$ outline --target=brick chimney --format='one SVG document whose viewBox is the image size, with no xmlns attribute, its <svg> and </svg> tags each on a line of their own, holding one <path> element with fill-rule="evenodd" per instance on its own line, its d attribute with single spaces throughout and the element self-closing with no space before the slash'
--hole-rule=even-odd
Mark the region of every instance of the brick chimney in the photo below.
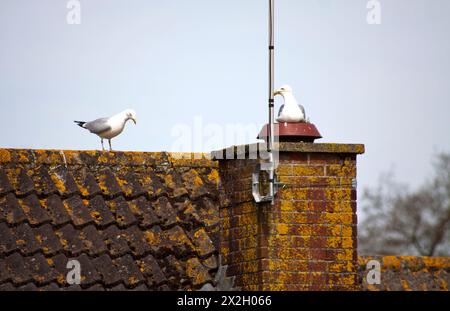
<svg viewBox="0 0 450 311">
<path fill-rule="evenodd" d="M 228 276 L 236 276 L 235 285 L 245 290 L 358 290 L 357 264 L 356 169 L 356 156 L 364 152 L 364 146 L 351 144 L 323 144 L 292 142 L 281 142 L 279 148 L 279 166 L 276 171 L 280 182 L 285 185 L 276 196 L 275 204 L 254 202 L 252 194 L 252 174 L 259 162 L 248 150 L 253 150 L 253 146 L 242 146 L 212 153 L 212 157 L 219 161 L 219 172 L 221 180 L 221 193 L 227 194 L 220 207 L 220 250 L 224 263 L 229 265 Z M 239 150 L 246 150 L 244 160 Z M 230 155 L 234 154 L 235 158 L 230 160 Z"/>
</svg>

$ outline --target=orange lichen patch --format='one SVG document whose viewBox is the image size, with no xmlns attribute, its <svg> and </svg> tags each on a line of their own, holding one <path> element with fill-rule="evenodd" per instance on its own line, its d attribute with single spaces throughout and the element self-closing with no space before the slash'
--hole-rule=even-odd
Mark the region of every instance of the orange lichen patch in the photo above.
<svg viewBox="0 0 450 311">
<path fill-rule="evenodd" d="M 278 234 L 280 234 L 284 235 L 288 234 L 290 228 L 289 227 L 287 224 L 277 224 L 276 226 L 276 230 Z"/>
<path fill-rule="evenodd" d="M 146 269 L 145 264 L 140 260 L 136 263 L 138 263 L 138 266 L 141 273 L 145 273 Z"/>
<path fill-rule="evenodd" d="M 14 222 L 14 214 L 11 212 L 10 212 L 6 215 L 6 219 L 9 224 L 15 223 Z"/>
<path fill-rule="evenodd" d="M 199 230 L 197 230 L 194 234 L 194 242 L 197 247 L 197 251 L 202 257 L 208 254 L 209 254 L 215 250 L 215 248 L 213 244 L 205 230 L 203 228 Z"/>
<path fill-rule="evenodd" d="M 52 267 L 54 267 L 54 263 L 53 259 L 49 258 L 46 259 L 48 265 Z"/>
<path fill-rule="evenodd" d="M 91 211 L 90 213 L 91 217 L 97 221 L 101 221 L 102 219 L 101 214 L 99 212 L 95 211 Z"/>
<path fill-rule="evenodd" d="M 9 151 L 4 149 L 0 149 L 0 163 L 7 163 L 11 161 L 11 155 Z"/>
<path fill-rule="evenodd" d="M 174 181 L 173 182 L 173 178 L 172 175 L 168 174 L 163 176 L 165 183 L 169 188 L 174 189 L 176 188 L 176 185 Z"/>
<path fill-rule="evenodd" d="M 100 176 L 98 184 L 99 187 L 103 193 L 107 193 L 108 191 L 108 187 L 106 185 L 106 176 L 102 175 L 103 176 Z"/>
<path fill-rule="evenodd" d="M 443 269 L 450 268 L 450 258 L 448 257 L 422 257 L 423 263 L 424 263 L 426 267 L 434 269 Z"/>
<path fill-rule="evenodd" d="M 338 262 L 330 263 L 329 266 L 329 272 L 333 272 L 337 273 L 342 272 L 354 272 L 355 270 L 355 266 L 351 261 L 348 261 L 344 262 Z"/>
<path fill-rule="evenodd" d="M 28 153 L 28 152 L 24 150 L 21 150 L 17 152 L 17 160 L 20 164 L 21 162 L 24 163 L 29 162 Z"/>
<path fill-rule="evenodd" d="M 161 239 L 160 235 L 150 230 L 149 230 L 145 232 L 145 236 L 146 242 L 150 245 L 157 245 L 161 243 Z"/>
<path fill-rule="evenodd" d="M 412 290 L 409 285 L 409 283 L 405 280 L 401 280 L 401 284 L 403 289 L 406 291 L 412 291 Z"/>
<path fill-rule="evenodd" d="M 193 285 L 197 285 L 202 284 L 209 280 L 211 278 L 210 277 L 206 268 L 201 265 L 200 261 L 196 258 L 191 258 L 193 259 L 189 259 L 186 263 L 186 273 L 188 277 L 192 280 Z"/>
<path fill-rule="evenodd" d="M 116 175 L 116 180 L 120 188 L 124 191 L 125 195 L 132 195 L 133 193 L 133 187 L 127 180 L 120 178 L 117 176 Z"/>
<path fill-rule="evenodd" d="M 63 285 L 66 283 L 66 279 L 64 275 L 60 274 L 59 274 L 57 278 L 57 280 L 56 278 L 58 284 Z"/>
<path fill-rule="evenodd" d="M 377 285 L 367 284 L 367 289 L 370 291 L 380 291 L 380 288 L 377 287 Z"/>
<path fill-rule="evenodd" d="M 440 279 L 438 283 L 439 287 L 442 291 L 448 291 L 449 289 L 448 290 L 448 285 L 446 281 L 444 279 Z"/>
<path fill-rule="evenodd" d="M 123 225 L 125 220 L 125 217 L 122 215 L 117 214 L 115 218 L 116 218 L 116 220 L 119 225 Z"/>
<path fill-rule="evenodd" d="M 107 156 L 105 155 L 110 153 L 102 153 L 97 159 L 100 163 L 104 163 L 104 164 L 109 162 L 110 158 L 110 157 L 114 157 L 114 153 L 111 153 L 111 156 Z"/>
<path fill-rule="evenodd" d="M 43 240 L 42 236 L 38 234 L 38 235 L 35 236 L 36 240 L 40 243 L 44 242 L 43 241 Z"/>
<path fill-rule="evenodd" d="M 62 194 L 66 192 L 66 188 L 65 183 L 57 174 L 50 174 L 51 178 L 54 184 L 60 193 Z"/>
<path fill-rule="evenodd" d="M 219 176 L 218 170 L 214 169 L 207 175 L 208 180 L 211 182 L 218 182 Z"/>
<path fill-rule="evenodd" d="M 328 237 L 326 241 L 326 246 L 328 247 L 335 248 L 339 248 L 342 244 L 342 238 L 340 237 Z"/>
<path fill-rule="evenodd" d="M 396 256 L 387 256 L 383 257 L 383 268 L 386 269 L 399 270 L 401 266 L 401 260 Z"/>
<path fill-rule="evenodd" d="M 327 200 L 335 202 L 340 201 L 350 201 L 351 199 L 351 190 L 349 189 L 341 189 L 327 188 L 325 191 L 325 197 Z"/>
<path fill-rule="evenodd" d="M 352 248 L 354 247 L 354 243 L 353 238 L 349 237 L 343 237 L 342 240 L 342 248 Z"/>
<path fill-rule="evenodd" d="M 89 192 L 87 188 L 82 186 L 81 184 L 77 183 L 77 185 L 80 191 L 81 195 L 85 197 L 89 196 Z"/>
<path fill-rule="evenodd" d="M 27 205 L 26 204 L 23 200 L 19 200 L 19 204 L 20 204 L 22 208 L 25 213 L 25 214 L 29 215 L 30 211 L 30 207 Z"/>
<path fill-rule="evenodd" d="M 130 285 L 134 285 L 138 283 L 138 279 L 134 276 L 132 276 L 128 278 L 128 281 Z"/>
<path fill-rule="evenodd" d="M 334 237 L 341 237 L 342 235 L 342 226 L 340 225 L 331 225 L 333 226 L 329 226 L 330 235 Z"/>
<path fill-rule="evenodd" d="M 352 260 L 353 256 L 353 250 L 352 250 L 347 249 L 339 251 L 336 255 L 336 259 L 339 261 L 348 261 Z"/>
<path fill-rule="evenodd" d="M 322 166 L 305 166 L 293 165 L 292 170 L 293 175 L 296 176 L 323 176 L 324 174 L 324 167 Z"/>
<path fill-rule="evenodd" d="M 16 244 L 19 246 L 21 246 L 25 244 L 27 242 L 25 240 L 21 239 L 17 240 L 16 239 Z"/>
<path fill-rule="evenodd" d="M 73 211 L 69 204 L 68 205 L 67 201 L 64 201 L 63 204 L 64 207 L 70 216 L 73 217 Z"/>
<path fill-rule="evenodd" d="M 194 177 L 194 185 L 198 187 L 199 187 L 203 186 L 203 182 L 201 178 L 200 179 L 200 175 L 199 177 L 198 175 Z"/>
</svg>

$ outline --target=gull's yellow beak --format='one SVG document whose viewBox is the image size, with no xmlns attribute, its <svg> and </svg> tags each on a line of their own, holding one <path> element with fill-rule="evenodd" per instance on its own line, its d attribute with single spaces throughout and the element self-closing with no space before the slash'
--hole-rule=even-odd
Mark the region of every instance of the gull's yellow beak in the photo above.
<svg viewBox="0 0 450 311">
<path fill-rule="evenodd" d="M 280 89 L 278 89 L 274 91 L 274 96 L 281 95 L 282 93 Z"/>
</svg>

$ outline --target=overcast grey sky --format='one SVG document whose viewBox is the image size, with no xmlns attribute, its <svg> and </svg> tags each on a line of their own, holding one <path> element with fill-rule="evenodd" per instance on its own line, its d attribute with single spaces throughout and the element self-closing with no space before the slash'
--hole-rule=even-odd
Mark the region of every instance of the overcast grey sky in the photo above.
<svg viewBox="0 0 450 311">
<path fill-rule="evenodd" d="M 203 124 L 258 124 L 266 123 L 267 71 L 267 1 L 255 0 L 163 0 L 81 0 L 82 14 L 81 25 L 66 24 L 67 0 L 0 0 L 0 101 L 2 116 L 0 127 L 0 148 L 98 149 L 100 140 L 72 124 L 75 119 L 87 120 L 116 113 L 126 108 L 136 108 L 139 121 L 137 127 L 130 123 L 124 133 L 112 142 L 117 150 L 170 151 L 176 138 L 170 134 L 176 124 L 193 125 L 195 117 L 201 117 Z M 431 156 L 440 151 L 450 151 L 450 0 L 380 0 L 382 7 L 382 25 L 367 25 L 367 0 L 276 0 L 276 85 L 291 84 L 298 100 L 306 107 L 308 115 L 324 136 L 323 142 L 362 143 L 366 144 L 366 154 L 359 158 L 359 185 L 363 187 L 375 184 L 380 173 L 393 168 L 399 179 L 417 186 L 431 173 Z M 248 139 L 240 139 L 236 143 L 252 142 L 257 133 L 256 129 Z M 224 142 L 216 140 L 216 147 L 223 147 Z"/>
</svg>

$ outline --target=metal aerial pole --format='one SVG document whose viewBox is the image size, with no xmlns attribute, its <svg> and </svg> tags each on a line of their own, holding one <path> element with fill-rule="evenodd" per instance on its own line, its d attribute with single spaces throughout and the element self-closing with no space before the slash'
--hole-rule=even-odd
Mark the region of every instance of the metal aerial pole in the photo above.
<svg viewBox="0 0 450 311">
<path fill-rule="evenodd" d="M 274 47 L 274 0 L 269 0 L 269 65 L 269 104 L 268 102 L 269 110 L 269 120 L 267 138 L 268 136 L 268 148 L 270 165 L 271 165 L 269 172 L 269 195 L 272 199 L 272 205 L 274 201 L 274 172 L 273 153 L 274 131 Z"/>
</svg>

